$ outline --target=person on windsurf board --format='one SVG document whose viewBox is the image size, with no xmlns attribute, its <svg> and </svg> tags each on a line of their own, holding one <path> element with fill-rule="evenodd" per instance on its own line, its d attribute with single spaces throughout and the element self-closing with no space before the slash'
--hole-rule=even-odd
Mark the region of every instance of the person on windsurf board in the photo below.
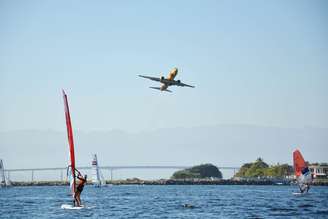
<svg viewBox="0 0 328 219">
<path fill-rule="evenodd" d="M 77 207 L 81 207 L 81 200 L 80 196 L 83 190 L 84 186 L 87 181 L 87 175 L 84 176 L 84 178 L 80 172 L 76 170 L 78 172 L 77 179 L 79 179 L 79 182 L 77 188 L 76 186 L 76 191 L 74 195 L 74 206 Z"/>
<path fill-rule="evenodd" d="M 67 170 L 67 175 L 69 180 L 70 192 L 71 196 L 72 194 L 73 201 L 73 205 L 63 204 L 60 208 L 67 209 L 80 209 L 85 207 L 81 205 L 81 200 L 80 196 L 83 190 L 85 184 L 87 180 L 87 176 L 85 174 L 84 178 L 81 173 L 76 169 L 75 156 L 74 144 L 73 135 L 73 129 L 71 120 L 70 115 L 68 100 L 66 93 L 62 89 L 64 104 L 64 106 L 66 123 L 68 140 L 69 150 L 69 164 Z"/>
<path fill-rule="evenodd" d="M 309 169 L 307 164 L 304 159 L 300 151 L 299 150 L 295 150 L 293 153 L 293 156 L 294 170 L 297 181 L 300 191 L 301 194 L 307 193 L 308 192 L 310 188 L 310 184 L 312 183 L 312 175 Z"/>
</svg>

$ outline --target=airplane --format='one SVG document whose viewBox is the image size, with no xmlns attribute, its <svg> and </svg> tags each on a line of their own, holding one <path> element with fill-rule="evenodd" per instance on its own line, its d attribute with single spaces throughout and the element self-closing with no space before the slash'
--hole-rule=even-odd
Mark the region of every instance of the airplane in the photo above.
<svg viewBox="0 0 328 219">
<path fill-rule="evenodd" d="M 160 90 L 161 91 L 171 92 L 173 91 L 166 89 L 170 86 L 174 86 L 189 87 L 194 88 L 194 86 L 182 83 L 180 80 L 174 80 L 174 79 L 178 73 L 178 69 L 177 68 L 173 68 L 169 73 L 168 77 L 166 78 L 163 76 L 159 77 L 153 77 L 149 76 L 139 75 L 137 76 L 144 78 L 159 82 L 162 84 L 160 87 L 150 87 L 148 88 Z"/>
</svg>

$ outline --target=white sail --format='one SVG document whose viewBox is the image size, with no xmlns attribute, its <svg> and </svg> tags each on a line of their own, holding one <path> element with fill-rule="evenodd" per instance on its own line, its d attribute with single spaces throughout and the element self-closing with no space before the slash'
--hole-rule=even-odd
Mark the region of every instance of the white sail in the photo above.
<svg viewBox="0 0 328 219">
<path fill-rule="evenodd" d="M 3 162 L 0 158 L 0 184 L 1 188 L 3 186 L 5 186 L 5 176 L 4 171 Z"/>
<path fill-rule="evenodd" d="M 0 187 L 4 187 L 9 186 L 11 185 L 9 181 L 10 180 L 7 180 L 5 175 L 3 162 L 1 158 L 0 161 Z"/>
<path fill-rule="evenodd" d="M 300 186 L 301 186 L 312 183 L 312 178 L 310 170 L 309 171 L 308 167 L 305 167 L 302 171 L 302 173 L 297 179 L 298 182 Z"/>
<path fill-rule="evenodd" d="M 93 185 L 97 186 L 101 186 L 102 184 L 100 174 L 100 170 L 98 164 L 97 155 L 95 154 L 93 155 L 92 166 L 92 181 Z"/>
</svg>

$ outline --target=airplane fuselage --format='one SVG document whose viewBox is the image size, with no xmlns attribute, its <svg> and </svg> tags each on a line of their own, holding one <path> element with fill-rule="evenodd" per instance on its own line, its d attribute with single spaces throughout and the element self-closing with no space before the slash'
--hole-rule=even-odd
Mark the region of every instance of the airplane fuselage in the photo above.
<svg viewBox="0 0 328 219">
<path fill-rule="evenodd" d="M 177 68 L 173 68 L 169 73 L 167 78 L 165 78 L 162 76 L 160 81 L 162 84 L 160 88 L 161 92 L 162 91 L 166 90 L 170 85 L 171 87 L 173 80 L 174 82 L 174 79 L 178 73 L 178 69 Z"/>
<path fill-rule="evenodd" d="M 169 73 L 169 74 L 167 78 L 167 80 L 174 80 L 174 79 L 178 73 L 178 69 L 177 68 L 173 68 Z"/>
<path fill-rule="evenodd" d="M 149 88 L 156 89 L 162 91 L 163 91 L 172 92 L 166 88 L 170 87 L 168 86 L 178 86 L 183 87 L 185 86 L 194 88 L 194 86 L 182 83 L 180 80 L 174 80 L 178 73 L 178 69 L 177 68 L 173 68 L 169 73 L 166 79 L 164 76 L 158 77 L 160 78 L 156 77 L 140 75 L 138 76 L 140 77 L 148 79 L 162 83 L 160 87 L 151 87 Z"/>
</svg>

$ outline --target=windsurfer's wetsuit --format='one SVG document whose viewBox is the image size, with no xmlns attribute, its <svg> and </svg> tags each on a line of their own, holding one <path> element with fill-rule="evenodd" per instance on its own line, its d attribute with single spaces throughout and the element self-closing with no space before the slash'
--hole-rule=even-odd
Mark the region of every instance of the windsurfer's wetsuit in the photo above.
<svg viewBox="0 0 328 219">
<path fill-rule="evenodd" d="M 81 193 L 83 190 L 86 180 L 83 178 L 78 177 L 78 178 L 80 181 L 80 182 L 77 187 L 77 191 L 79 191 Z"/>
</svg>

